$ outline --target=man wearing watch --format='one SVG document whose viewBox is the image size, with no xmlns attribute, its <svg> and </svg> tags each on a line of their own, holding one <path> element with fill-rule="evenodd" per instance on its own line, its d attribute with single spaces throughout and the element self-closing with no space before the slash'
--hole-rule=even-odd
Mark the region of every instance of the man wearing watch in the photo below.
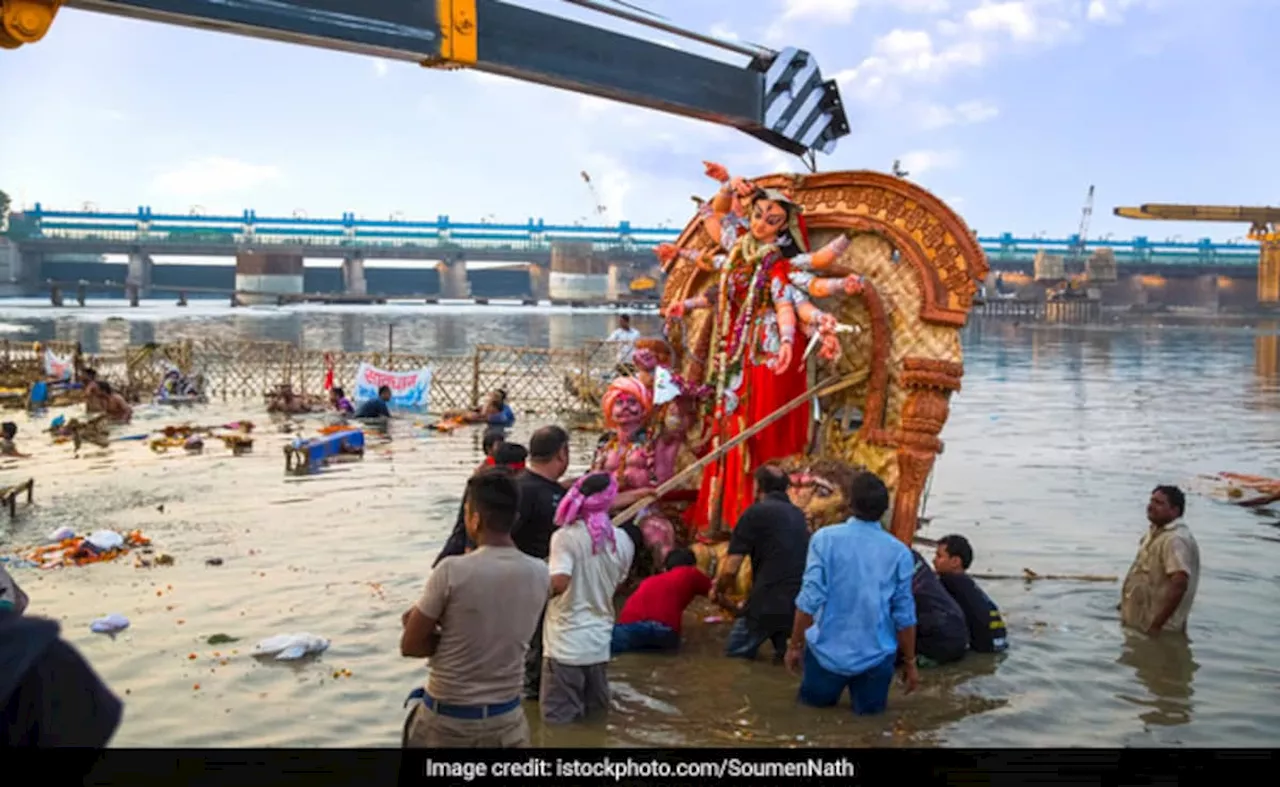
<svg viewBox="0 0 1280 787">
<path fill-rule="evenodd" d="M 885 708 L 899 650 L 903 656 L 903 680 L 908 694 L 918 686 L 915 646 L 916 612 L 912 589 L 914 566 L 910 549 L 884 530 L 879 521 L 889 507 L 889 491 L 876 475 L 864 471 L 850 478 L 846 494 L 853 516 L 842 524 L 822 528 L 811 536 L 801 590 L 795 601 L 796 613 L 784 662 L 793 673 L 803 668 L 799 697 L 802 703 L 818 707 L 835 706 L 847 687 L 855 715 L 880 714 Z"/>
</svg>

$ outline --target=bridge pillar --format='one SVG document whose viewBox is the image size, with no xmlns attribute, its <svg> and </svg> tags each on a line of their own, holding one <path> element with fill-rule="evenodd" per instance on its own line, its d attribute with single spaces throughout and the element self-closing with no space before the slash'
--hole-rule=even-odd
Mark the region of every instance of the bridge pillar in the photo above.
<svg viewBox="0 0 1280 787">
<path fill-rule="evenodd" d="M 364 267 L 364 259 L 360 254 L 343 259 L 342 270 L 344 293 L 350 295 L 367 295 L 367 286 Z"/>
<path fill-rule="evenodd" d="M 152 276 L 154 264 L 152 258 L 147 254 L 135 250 L 128 255 L 128 264 L 126 278 L 126 289 L 135 292 L 141 297 L 150 297 L 152 285 Z"/>
<path fill-rule="evenodd" d="M 551 262 L 548 286 L 550 298 L 554 300 L 587 301 L 600 301 L 608 298 L 609 275 L 605 264 L 595 256 L 592 244 L 583 242 L 552 241 Z"/>
<path fill-rule="evenodd" d="M 470 297 L 470 289 L 465 258 L 459 256 L 452 259 L 440 261 L 437 267 L 440 278 L 440 298 L 445 299 L 466 299 Z"/>
<path fill-rule="evenodd" d="M 624 295 L 629 294 L 629 283 L 621 263 L 615 262 L 609 262 L 607 270 L 606 299 L 611 302 L 615 302 L 621 299 Z"/>
<path fill-rule="evenodd" d="M 301 294 L 303 290 L 304 259 L 299 253 L 267 253 L 245 251 L 236 254 L 235 290 L 258 294 L 239 295 L 239 302 L 246 304 L 261 304 L 276 303 L 279 295 L 292 294 Z"/>
<path fill-rule="evenodd" d="M 528 268 L 530 287 L 529 286 L 530 297 L 535 300 L 542 301 L 550 300 L 549 281 L 549 272 L 547 268 L 543 266 L 535 264 L 530 264 Z"/>
<path fill-rule="evenodd" d="M 1100 283 L 1117 281 L 1118 271 L 1114 251 L 1108 247 L 1094 252 L 1086 262 L 1086 276 L 1089 282 L 1095 282 Z"/>
<path fill-rule="evenodd" d="M 1048 254 L 1042 250 L 1036 253 L 1033 263 L 1034 281 L 1060 281 L 1066 278 L 1065 262 L 1061 256 Z"/>
<path fill-rule="evenodd" d="M 1257 299 L 1260 304 L 1272 304 L 1280 302 L 1280 235 L 1273 232 L 1271 236 L 1261 241 L 1257 286 Z"/>
<path fill-rule="evenodd" d="M 0 236 L 0 296 L 12 296 L 29 294 L 37 289 L 37 284 L 41 279 L 41 271 L 44 256 L 41 252 L 23 251 L 19 245 Z"/>
</svg>

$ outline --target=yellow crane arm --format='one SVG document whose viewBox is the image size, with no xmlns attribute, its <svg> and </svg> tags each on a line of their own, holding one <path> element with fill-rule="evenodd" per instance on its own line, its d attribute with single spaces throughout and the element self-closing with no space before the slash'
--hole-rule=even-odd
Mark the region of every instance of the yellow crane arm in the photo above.
<svg viewBox="0 0 1280 787">
<path fill-rule="evenodd" d="M 1138 207 L 1118 207 L 1114 209 L 1114 215 L 1132 219 L 1247 223 L 1253 225 L 1264 225 L 1280 222 L 1280 208 L 1270 207 L 1224 206 L 1167 204 L 1145 204 Z"/>
</svg>

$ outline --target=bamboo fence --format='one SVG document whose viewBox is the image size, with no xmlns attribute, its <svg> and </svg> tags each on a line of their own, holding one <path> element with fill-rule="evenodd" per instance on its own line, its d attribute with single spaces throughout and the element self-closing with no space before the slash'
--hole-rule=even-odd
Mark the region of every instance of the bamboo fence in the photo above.
<svg viewBox="0 0 1280 787">
<path fill-rule="evenodd" d="M 614 365 L 614 352 L 601 341 L 568 350 L 479 344 L 466 354 L 428 355 L 394 352 L 357 353 L 299 347 L 286 342 L 208 338 L 127 347 L 122 353 L 88 355 L 72 342 L 4 342 L 0 359 L 0 377 L 34 379 L 41 377 L 44 347 L 63 357 L 73 357 L 77 369 L 93 368 L 116 387 L 145 401 L 157 387 L 169 365 L 203 378 L 203 392 L 212 400 L 233 401 L 262 400 L 264 395 L 286 384 L 299 394 L 322 394 L 327 370 L 332 364 L 335 384 L 352 389 L 359 364 L 364 361 L 388 372 L 432 368 L 431 411 L 477 408 L 491 390 L 502 388 L 515 411 L 541 413 L 588 413 L 598 406 L 598 395 Z"/>
</svg>

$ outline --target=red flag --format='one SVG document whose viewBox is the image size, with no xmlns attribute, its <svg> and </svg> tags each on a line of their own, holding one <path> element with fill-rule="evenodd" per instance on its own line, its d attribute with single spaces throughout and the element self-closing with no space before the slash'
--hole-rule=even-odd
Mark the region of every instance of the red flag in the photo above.
<svg viewBox="0 0 1280 787">
<path fill-rule="evenodd" d="M 331 354 L 326 353 L 324 357 L 326 368 L 324 383 L 323 388 L 327 391 L 334 387 L 334 366 Z"/>
</svg>

